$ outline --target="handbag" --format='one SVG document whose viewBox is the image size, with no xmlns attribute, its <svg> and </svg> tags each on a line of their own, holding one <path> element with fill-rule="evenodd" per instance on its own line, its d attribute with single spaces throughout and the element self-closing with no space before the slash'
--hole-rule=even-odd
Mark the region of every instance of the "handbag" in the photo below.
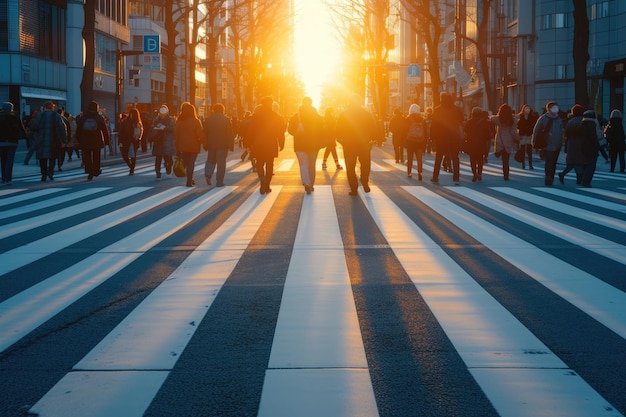
<svg viewBox="0 0 626 417">
<path fill-rule="evenodd" d="M 186 168 L 184 162 L 182 158 L 178 156 L 176 156 L 173 166 L 173 171 L 176 177 L 186 177 L 187 175 Z"/>
<path fill-rule="evenodd" d="M 517 163 L 522 163 L 524 160 L 524 151 L 525 149 L 520 146 L 515 153 L 514 156 L 515 161 L 519 162 Z"/>
</svg>

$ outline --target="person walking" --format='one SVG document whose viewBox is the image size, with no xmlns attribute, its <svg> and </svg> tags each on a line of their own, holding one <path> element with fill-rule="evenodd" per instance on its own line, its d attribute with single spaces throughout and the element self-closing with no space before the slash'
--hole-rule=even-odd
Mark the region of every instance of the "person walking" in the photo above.
<svg viewBox="0 0 626 417">
<path fill-rule="evenodd" d="M 400 108 L 395 108 L 392 116 L 389 122 L 389 130 L 392 136 L 392 144 L 394 149 L 395 163 L 404 163 L 404 148 L 405 146 L 404 141 L 404 137 L 406 133 L 406 118 L 404 117 Z M 426 134 L 426 129 L 424 133 Z"/>
<path fill-rule="evenodd" d="M 148 134 L 148 139 L 152 144 L 152 155 L 155 156 L 155 170 L 157 179 L 161 179 L 161 164 L 163 164 L 166 170 L 166 174 L 170 175 L 172 171 L 173 161 L 173 157 L 176 152 L 174 137 L 175 121 L 169 113 L 169 109 L 167 105 L 163 104 L 159 109 L 158 116 L 153 119 L 151 128 Z"/>
<path fill-rule="evenodd" d="M 565 176 L 573 169 L 576 171 L 576 184 L 581 185 L 583 170 L 585 162 L 585 157 L 583 153 L 583 145 L 586 140 L 583 129 L 583 117 L 584 109 L 580 104 L 575 104 L 570 111 L 571 116 L 565 127 L 565 140 L 566 166 L 564 170 L 558 173 L 559 182 L 563 185 Z"/>
<path fill-rule="evenodd" d="M 140 141 L 143 135 L 143 126 L 138 109 L 132 108 L 129 113 L 129 114 L 121 123 L 119 135 L 121 150 L 121 154 L 123 159 L 129 168 L 129 175 L 134 175 L 134 171 L 136 163 L 136 156 L 140 145 Z"/>
<path fill-rule="evenodd" d="M 336 166 L 336 170 L 341 170 L 344 168 L 340 165 L 336 148 L 336 125 L 337 121 L 335 115 L 335 109 L 330 107 L 325 110 L 323 129 L 323 142 L 325 145 L 325 150 L 323 156 L 322 169 L 326 169 L 327 165 L 326 161 L 331 154 L 333 158 Z"/>
<path fill-rule="evenodd" d="M 44 103 L 43 110 L 37 114 L 36 118 L 31 128 L 35 134 L 35 139 L 34 144 L 36 156 L 39 161 L 41 176 L 41 181 L 46 181 L 47 178 L 53 180 L 54 170 L 57 156 L 62 144 L 67 142 L 67 133 L 65 125 L 60 115 L 54 111 L 55 104 L 50 101 Z"/>
<path fill-rule="evenodd" d="M 533 150 L 531 136 L 532 138 L 532 132 L 537 120 L 537 116 L 530 105 L 524 104 L 517 116 L 517 130 L 519 138 L 519 145 L 522 149 L 523 154 L 523 158 L 521 163 L 522 169 L 526 169 L 526 159 L 528 159 L 528 166 L 529 170 L 533 170 Z"/>
<path fill-rule="evenodd" d="M 310 194 L 314 189 L 316 169 L 316 161 L 319 150 L 323 132 L 323 120 L 313 105 L 311 97 L 304 97 L 298 111 L 291 118 L 288 125 L 288 133 L 292 135 L 294 139 L 294 148 L 299 164 L 301 181 L 304 187 L 306 194 Z"/>
<path fill-rule="evenodd" d="M 407 151 L 407 177 L 412 179 L 413 157 L 415 157 L 417 164 L 418 180 L 422 182 L 423 160 L 423 156 L 426 146 L 426 124 L 424 119 L 421 114 L 421 110 L 418 104 L 411 104 L 408 117 L 405 120 L 404 137 L 403 141 Z"/>
<path fill-rule="evenodd" d="M 181 106 L 181 110 L 176 122 L 174 134 L 176 150 L 181 156 L 186 169 L 186 186 L 191 187 L 195 185 L 194 174 L 195 162 L 201 150 L 201 146 L 206 143 L 206 140 L 202 124 L 197 115 L 195 106 L 188 102 L 184 102 Z"/>
<path fill-rule="evenodd" d="M 95 100 L 89 103 L 87 110 L 78 120 L 76 136 L 82 150 L 82 156 L 86 173 L 88 174 L 88 182 L 101 174 L 101 150 L 110 142 L 109 133 L 105 119 L 100 113 L 99 105 Z"/>
<path fill-rule="evenodd" d="M 272 97 L 268 96 L 261 99 L 261 104 L 255 111 L 251 118 L 247 133 L 249 136 L 252 156 L 256 161 L 255 165 L 260 182 L 260 195 L 271 192 L 270 184 L 273 176 L 273 166 L 274 158 L 278 156 L 278 152 L 284 149 L 285 139 L 285 123 L 282 117 L 272 109 L 273 105 L 273 101 Z"/>
<path fill-rule="evenodd" d="M 369 178 L 371 166 L 371 147 L 376 135 L 376 124 L 371 114 L 361 106 L 362 101 L 361 97 L 355 94 L 350 97 L 347 108 L 343 111 L 339 117 L 337 125 L 337 136 L 343 147 L 346 166 L 346 173 L 350 189 L 349 195 L 354 196 L 358 195 L 358 183 L 356 173 L 356 164 L 358 159 L 360 165 L 360 179 L 363 189 L 366 193 L 370 192 L 369 182 Z"/>
<path fill-rule="evenodd" d="M 12 102 L 3 102 L 0 108 L 0 163 L 2 186 L 11 185 L 13 171 L 14 161 L 19 139 L 27 139 L 27 134 L 25 128 L 21 119 L 15 114 Z"/>
<path fill-rule="evenodd" d="M 454 182 L 457 186 L 460 180 L 459 153 L 461 126 L 464 120 L 462 109 L 456 106 L 451 95 L 446 92 L 441 92 L 440 97 L 440 105 L 433 110 L 430 132 L 431 137 L 436 149 L 433 173 L 431 180 L 435 184 L 439 182 L 439 174 L 444 156 L 447 156 L 451 162 Z"/>
<path fill-rule="evenodd" d="M 226 168 L 226 160 L 229 150 L 234 152 L 234 133 L 231 120 L 224 114 L 225 108 L 221 103 L 216 103 L 212 108 L 212 113 L 204 120 L 205 148 L 208 154 L 205 165 L 205 178 L 208 185 L 211 185 L 211 178 L 217 166 L 216 181 L 216 187 L 223 187 Z"/>
<path fill-rule="evenodd" d="M 479 107 L 473 107 L 470 118 L 464 126 L 465 138 L 465 145 L 464 150 L 469 156 L 473 176 L 471 182 L 482 181 L 482 174 L 484 162 L 485 150 L 485 142 L 490 142 L 492 135 L 492 128 L 489 120 L 488 113 Z"/>
<path fill-rule="evenodd" d="M 598 133 L 599 125 L 597 120 L 595 111 L 591 110 L 588 110 L 583 113 L 582 126 L 584 142 L 583 141 L 582 152 L 584 160 L 581 178 L 581 182 L 584 187 L 590 188 L 592 179 L 595 172 L 598 156 L 600 146 L 598 140 Z"/>
<path fill-rule="evenodd" d="M 551 101 L 546 104 L 546 113 L 539 117 L 533 130 L 532 141 L 535 148 L 540 149 L 543 153 L 545 162 L 544 167 L 545 178 L 543 183 L 547 186 L 552 186 L 553 184 L 557 163 L 564 137 L 563 122 L 559 115 L 559 107 L 557 102 Z"/>
<path fill-rule="evenodd" d="M 625 140 L 626 140 L 623 123 L 623 118 L 622 114 L 617 108 L 611 111 L 608 124 L 605 129 L 605 136 L 607 140 L 610 160 L 610 171 L 614 173 L 618 158 L 619 160 L 619 168 L 621 173 L 625 173 L 625 153 L 626 145 Z"/>
<path fill-rule="evenodd" d="M 502 104 L 499 109 L 497 114 L 490 117 L 490 121 L 496 126 L 496 131 L 494 143 L 494 153 L 496 157 L 502 157 L 502 164 L 503 180 L 509 181 L 510 163 L 510 156 L 514 151 L 516 143 L 519 141 L 517 132 L 516 121 L 513 115 L 512 108 L 507 104 Z"/>
</svg>

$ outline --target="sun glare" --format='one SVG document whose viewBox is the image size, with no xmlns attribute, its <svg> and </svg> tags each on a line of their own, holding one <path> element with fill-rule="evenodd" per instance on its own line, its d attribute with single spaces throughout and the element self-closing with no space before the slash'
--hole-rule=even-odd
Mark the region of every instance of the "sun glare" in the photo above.
<svg viewBox="0 0 626 417">
<path fill-rule="evenodd" d="M 323 3 L 319 0 L 298 0 L 296 8 L 297 12 L 295 29 L 296 55 L 296 67 L 299 75 L 305 85 L 306 92 L 314 101 L 315 106 L 319 106 L 321 95 L 322 85 L 335 77 L 339 70 L 339 49 L 330 17 Z"/>
</svg>

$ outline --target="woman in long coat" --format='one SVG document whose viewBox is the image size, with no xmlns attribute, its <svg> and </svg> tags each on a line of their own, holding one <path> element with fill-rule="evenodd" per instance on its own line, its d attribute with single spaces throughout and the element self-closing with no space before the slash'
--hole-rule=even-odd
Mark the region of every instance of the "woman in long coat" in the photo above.
<svg viewBox="0 0 626 417">
<path fill-rule="evenodd" d="M 143 134 L 143 126 L 139 112 L 136 108 L 131 109 L 127 118 L 122 121 L 120 131 L 120 137 L 121 153 L 123 158 L 130 170 L 129 175 L 133 175 L 136 162 L 137 151 L 139 147 L 139 143 Z"/>
<path fill-rule="evenodd" d="M 509 162 L 511 153 L 514 152 L 515 144 L 519 141 L 517 138 L 517 132 L 516 121 L 513 115 L 512 108 L 507 104 L 502 104 L 499 109 L 497 115 L 489 117 L 490 119 L 496 126 L 496 130 L 494 152 L 495 156 L 501 156 L 502 160 L 503 180 L 509 180 Z"/>
<path fill-rule="evenodd" d="M 197 116 L 195 107 L 190 102 L 184 102 L 181 106 L 181 111 L 175 126 L 175 135 L 174 133 L 176 148 L 177 152 L 181 154 L 186 169 L 187 179 L 186 186 L 189 187 L 196 185 L 193 176 L 197 155 L 200 154 L 201 146 L 204 142 L 204 137 L 203 126 Z"/>
</svg>

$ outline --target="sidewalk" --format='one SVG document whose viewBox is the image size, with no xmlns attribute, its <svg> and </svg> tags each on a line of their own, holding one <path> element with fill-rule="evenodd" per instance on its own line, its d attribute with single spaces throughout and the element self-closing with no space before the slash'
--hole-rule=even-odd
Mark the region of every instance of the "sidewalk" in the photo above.
<svg viewBox="0 0 626 417">
<path fill-rule="evenodd" d="M 27 153 L 26 145 L 24 141 L 19 141 L 18 148 L 15 156 L 15 160 L 13 170 L 13 180 L 20 178 L 36 175 L 40 175 L 40 170 L 38 161 L 35 155 L 32 156 L 28 165 L 24 165 L 24 160 Z M 111 154 L 107 146 L 102 152 L 101 157 L 101 165 L 102 167 L 120 164 L 125 164 L 120 153 L 119 149 L 115 154 Z M 69 171 L 78 169 L 82 169 L 81 164 L 83 159 L 77 159 L 75 152 L 71 161 L 69 161 L 67 155 L 62 166 L 62 171 Z M 151 157 L 151 152 L 149 149 L 146 153 L 139 151 L 137 158 L 138 160 Z M 55 166 L 55 174 L 58 170 Z"/>
</svg>

